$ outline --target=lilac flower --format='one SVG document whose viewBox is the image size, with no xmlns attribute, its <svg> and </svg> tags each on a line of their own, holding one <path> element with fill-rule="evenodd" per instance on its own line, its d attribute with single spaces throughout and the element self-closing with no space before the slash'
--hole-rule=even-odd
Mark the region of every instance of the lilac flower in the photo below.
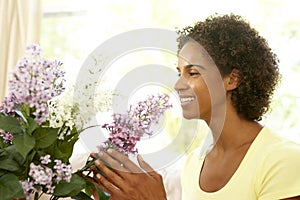
<svg viewBox="0 0 300 200">
<path fill-rule="evenodd" d="M 46 164 L 51 163 L 50 155 L 48 154 L 46 155 L 41 157 L 40 159 L 42 164 Z"/>
<path fill-rule="evenodd" d="M 6 132 L 2 130 L 0 130 L 0 137 L 4 138 L 3 139 L 3 142 L 8 144 L 12 144 L 13 136 L 14 135 L 8 132 Z"/>
<path fill-rule="evenodd" d="M 68 165 L 64 163 L 63 164 L 61 160 L 54 160 L 55 164 L 56 163 L 54 167 L 52 168 L 55 169 L 55 175 L 54 173 L 55 181 L 58 183 L 63 180 L 67 181 L 65 182 L 70 182 L 72 175 L 72 169 L 71 165 Z"/>
<path fill-rule="evenodd" d="M 21 184 L 27 200 L 30 199 L 32 192 L 33 191 L 35 191 L 34 185 L 33 181 L 25 180 L 20 182 L 22 183 Z"/>
<path fill-rule="evenodd" d="M 13 108 L 15 107 L 15 104 L 19 104 L 18 103 L 14 95 L 10 96 L 10 98 L 6 97 L 5 96 L 2 102 L 3 106 L 2 104 L 1 109 L 0 111 L 4 111 L 2 112 L 9 114 L 13 112 Z"/>
<path fill-rule="evenodd" d="M 44 166 L 36 165 L 33 163 L 31 163 L 30 166 L 29 176 L 31 176 L 33 178 L 34 182 L 34 184 L 45 185 L 52 185 L 52 180 L 53 172 L 51 168 Z"/>
<path fill-rule="evenodd" d="M 48 194 L 53 194 L 55 187 L 56 184 L 60 183 L 60 181 L 65 180 L 66 182 L 70 182 L 72 175 L 72 170 L 71 165 L 63 163 L 61 160 L 54 160 L 55 164 L 52 169 L 51 167 L 45 166 L 51 162 L 50 155 L 46 155 L 41 157 L 40 156 L 41 165 L 37 165 L 33 163 L 30 164 L 29 178 L 26 180 L 21 181 L 22 187 L 26 196 L 27 200 L 32 192 L 38 191 L 42 189 L 44 191 Z"/>
<path fill-rule="evenodd" d="M 58 95 L 62 93 L 64 89 L 64 84 L 65 80 L 63 78 L 64 72 L 61 68 L 62 63 L 58 61 L 54 61 L 48 60 L 42 57 L 42 52 L 41 48 L 37 45 L 31 45 L 27 47 L 26 56 L 20 59 L 17 64 L 13 71 L 9 80 L 8 85 L 9 92 L 8 97 L 4 98 L 3 102 L 2 111 L 8 114 L 18 108 L 19 104 L 25 103 L 35 110 L 33 112 L 36 121 L 40 124 L 46 121 L 48 113 L 47 101 Z"/>
<path fill-rule="evenodd" d="M 125 154 L 133 153 L 133 154 L 137 153 L 137 149 L 135 147 L 137 142 L 140 141 L 141 137 L 145 134 L 151 135 L 153 133 L 150 129 L 153 123 L 158 123 L 159 117 L 168 109 L 173 106 L 169 103 L 169 96 L 166 94 L 156 96 L 152 95 L 148 97 L 145 101 L 138 102 L 136 106 L 131 105 L 127 113 L 123 114 L 113 114 L 113 120 L 112 124 L 104 124 L 102 127 L 107 129 L 110 133 L 108 140 L 104 142 L 103 146 L 100 146 L 100 150 L 105 150 L 109 148 L 113 148 Z"/>
</svg>

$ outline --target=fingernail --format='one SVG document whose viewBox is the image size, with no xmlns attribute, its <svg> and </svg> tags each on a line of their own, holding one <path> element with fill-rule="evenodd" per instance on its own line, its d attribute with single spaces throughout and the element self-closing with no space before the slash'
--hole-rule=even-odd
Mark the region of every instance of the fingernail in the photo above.
<svg viewBox="0 0 300 200">
<path fill-rule="evenodd" d="M 96 160 L 95 163 L 96 165 L 100 165 L 102 163 L 98 160 Z"/>
<path fill-rule="evenodd" d="M 101 175 L 99 174 L 96 175 L 97 179 L 101 179 Z"/>
<path fill-rule="evenodd" d="M 113 151 L 112 149 L 108 149 L 107 152 L 111 154 Z"/>
<path fill-rule="evenodd" d="M 141 155 L 139 154 L 136 156 L 138 157 L 140 161 L 144 162 L 144 161 Z"/>
<path fill-rule="evenodd" d="M 97 153 L 91 153 L 90 156 L 92 158 L 98 158 L 99 157 Z"/>
</svg>

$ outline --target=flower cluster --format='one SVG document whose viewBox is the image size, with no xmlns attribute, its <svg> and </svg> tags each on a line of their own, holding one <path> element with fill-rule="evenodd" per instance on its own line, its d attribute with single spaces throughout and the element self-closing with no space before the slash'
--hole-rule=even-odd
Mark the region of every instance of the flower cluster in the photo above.
<svg viewBox="0 0 300 200">
<path fill-rule="evenodd" d="M 64 129 L 60 129 L 59 139 L 64 139 L 65 136 L 69 134 L 71 130 L 75 127 L 79 130 L 83 130 L 84 128 L 89 122 L 94 113 L 101 111 L 106 111 L 109 106 L 108 102 L 112 102 L 111 101 L 112 94 L 106 90 L 101 93 L 97 93 L 84 91 L 77 91 L 79 94 L 74 98 L 74 94 L 75 87 L 69 84 L 65 91 L 60 95 L 51 99 L 48 103 L 49 115 L 47 120 L 49 121 L 49 126 L 53 128 L 59 128 L 64 127 Z"/>
<path fill-rule="evenodd" d="M 52 162 L 50 158 L 50 155 L 48 155 L 40 157 L 41 164 L 37 165 L 33 163 L 30 164 L 30 168 L 29 175 L 28 179 L 26 180 L 21 181 L 23 190 L 26 195 L 28 199 L 32 193 L 33 192 L 39 192 L 45 189 L 47 194 L 53 194 L 55 187 L 54 183 L 55 184 L 57 184 L 63 180 L 67 181 L 65 182 L 70 182 L 72 174 L 72 169 L 70 164 L 66 164 L 61 162 L 61 160 L 54 159 L 55 164 L 53 167 L 51 166 Z"/>
<path fill-rule="evenodd" d="M 102 127 L 107 129 L 110 133 L 108 140 L 104 142 L 103 146 L 100 146 L 100 150 L 105 150 L 112 147 L 121 152 L 126 154 L 133 153 L 133 154 L 137 153 L 137 149 L 135 147 L 137 142 L 140 141 L 141 137 L 145 134 L 152 135 L 151 126 L 154 123 L 158 123 L 160 116 L 168 109 L 173 106 L 169 103 L 169 96 L 166 94 L 161 94 L 156 96 L 152 95 L 148 96 L 146 100 L 138 102 L 136 105 L 131 105 L 127 113 L 123 114 L 113 114 L 113 120 L 112 124 L 104 124 Z"/>
<path fill-rule="evenodd" d="M 6 132 L 0 129 L 0 137 L 3 138 L 3 142 L 6 143 L 11 144 L 13 139 L 13 134 L 8 132 Z"/>
<path fill-rule="evenodd" d="M 25 103 L 31 107 L 35 109 L 33 113 L 36 121 L 40 124 L 46 121 L 48 114 L 48 110 L 47 101 L 56 96 L 62 93 L 64 89 L 64 84 L 65 80 L 63 79 L 64 73 L 61 67 L 62 63 L 58 61 L 54 60 L 53 61 L 42 58 L 42 50 L 39 46 L 34 44 L 27 47 L 26 56 L 20 59 L 12 72 L 11 77 L 9 80 L 8 85 L 9 92 L 8 96 L 4 98 L 3 103 L 2 109 L 4 113 L 10 113 L 14 111 L 20 104 Z"/>
</svg>

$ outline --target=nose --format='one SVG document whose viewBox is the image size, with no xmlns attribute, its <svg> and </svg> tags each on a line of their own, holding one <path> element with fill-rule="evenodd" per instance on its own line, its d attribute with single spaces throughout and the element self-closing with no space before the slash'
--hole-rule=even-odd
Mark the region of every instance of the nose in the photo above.
<svg viewBox="0 0 300 200">
<path fill-rule="evenodd" d="M 189 88 L 189 86 L 187 80 L 182 76 L 180 76 L 178 80 L 176 82 L 174 86 L 174 88 L 179 94 L 179 91 L 185 90 Z"/>
</svg>

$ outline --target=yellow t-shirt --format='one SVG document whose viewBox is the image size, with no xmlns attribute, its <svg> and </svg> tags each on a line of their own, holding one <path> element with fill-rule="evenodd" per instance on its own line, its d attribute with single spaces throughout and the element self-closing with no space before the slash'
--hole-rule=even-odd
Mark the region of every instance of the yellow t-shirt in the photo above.
<svg viewBox="0 0 300 200">
<path fill-rule="evenodd" d="M 182 200 L 258 200 L 274 200 L 297 196 L 300 196 L 300 145 L 291 141 L 288 141 L 274 134 L 268 128 L 263 128 L 250 147 L 239 167 L 226 185 L 216 192 L 206 192 L 202 190 L 199 185 L 199 178 L 200 172 L 205 156 L 201 156 L 199 149 L 195 150 L 188 156 L 181 176 L 183 193 Z"/>
</svg>

